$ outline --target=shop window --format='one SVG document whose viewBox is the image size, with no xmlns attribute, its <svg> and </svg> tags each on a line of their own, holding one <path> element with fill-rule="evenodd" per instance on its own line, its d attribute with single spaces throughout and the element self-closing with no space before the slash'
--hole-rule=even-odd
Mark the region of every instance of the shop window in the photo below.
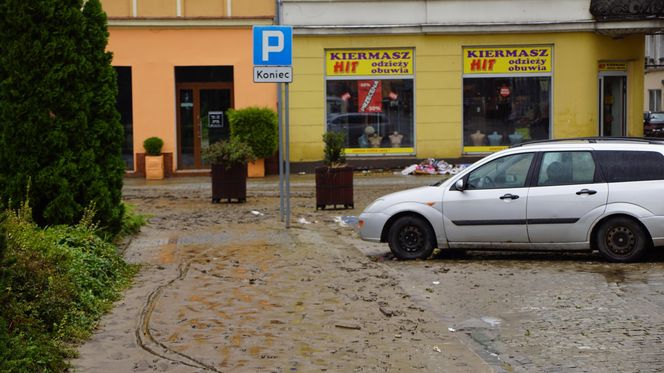
<svg viewBox="0 0 664 373">
<path fill-rule="evenodd" d="M 414 105 L 412 67 L 413 61 L 413 49 L 381 49 L 375 50 L 332 50 L 326 52 L 327 73 L 326 80 L 326 131 L 343 132 L 346 136 L 346 155 L 387 154 L 412 154 L 414 150 L 414 130 L 413 109 Z"/>
<path fill-rule="evenodd" d="M 132 97 L 132 76 L 131 67 L 114 67 L 116 73 L 118 89 L 118 93 L 116 101 L 116 108 L 120 114 L 120 118 L 124 131 L 124 141 L 122 147 L 122 156 L 127 170 L 134 170 L 134 157 L 133 134 L 133 120 Z"/>
<path fill-rule="evenodd" d="M 552 48 L 535 46 L 520 47 L 464 48 L 463 109 L 463 137 L 464 153 L 497 151 L 508 146 L 531 140 L 541 140 L 550 138 L 551 126 L 551 69 Z"/>
<path fill-rule="evenodd" d="M 654 112 L 658 112 L 662 110 L 662 93 L 661 89 L 650 89 L 652 90 L 648 90 L 649 94 L 649 110 Z"/>
<path fill-rule="evenodd" d="M 464 146 L 504 146 L 513 145 L 524 141 L 548 139 L 550 128 L 550 77 L 519 77 L 517 78 L 464 78 Z M 502 91 L 510 93 L 501 95 Z"/>
</svg>

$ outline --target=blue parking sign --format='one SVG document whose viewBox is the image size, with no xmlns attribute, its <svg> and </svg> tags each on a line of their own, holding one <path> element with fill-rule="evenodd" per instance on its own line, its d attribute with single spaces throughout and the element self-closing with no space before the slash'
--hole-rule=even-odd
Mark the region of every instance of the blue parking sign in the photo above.
<svg viewBox="0 0 664 373">
<path fill-rule="evenodd" d="M 292 65 L 292 26 L 253 26 L 253 63 L 257 66 L 288 66 Z"/>
</svg>

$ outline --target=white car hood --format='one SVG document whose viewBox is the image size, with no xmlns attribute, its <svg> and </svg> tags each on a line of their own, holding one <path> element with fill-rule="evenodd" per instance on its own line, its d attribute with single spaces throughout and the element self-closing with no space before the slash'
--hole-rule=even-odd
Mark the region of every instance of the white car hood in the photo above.
<svg viewBox="0 0 664 373">
<path fill-rule="evenodd" d="M 424 186 L 405 190 L 393 193 L 381 197 L 379 198 L 390 204 L 406 202 L 418 202 L 422 203 L 431 202 L 436 202 L 440 197 L 440 186 Z"/>
</svg>

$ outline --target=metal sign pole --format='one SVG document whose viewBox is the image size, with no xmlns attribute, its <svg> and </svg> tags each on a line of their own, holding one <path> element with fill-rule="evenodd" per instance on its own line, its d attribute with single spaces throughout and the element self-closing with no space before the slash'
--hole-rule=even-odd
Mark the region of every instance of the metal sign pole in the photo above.
<svg viewBox="0 0 664 373">
<path fill-rule="evenodd" d="M 253 26 L 252 30 L 253 48 L 253 83 L 277 83 L 277 96 L 279 157 L 279 179 L 280 213 L 281 222 L 286 218 L 286 228 L 290 228 L 290 183 L 289 176 L 290 172 L 289 137 L 288 124 L 289 120 L 288 93 L 288 83 L 292 81 L 292 26 Z M 286 83 L 285 90 L 285 106 L 283 102 L 282 83 Z M 276 12 L 280 13 L 281 9 L 280 1 L 278 0 Z M 280 16 L 276 21 L 279 23 Z"/>
<path fill-rule="evenodd" d="M 283 137 L 283 118 L 282 113 L 283 109 L 282 102 L 282 83 L 277 83 L 277 95 L 278 103 L 277 101 L 278 117 L 278 151 L 279 173 L 279 198 L 280 202 L 279 207 L 280 219 L 283 223 L 284 219 L 284 160 Z"/>
<path fill-rule="evenodd" d="M 286 193 L 286 228 L 290 228 L 291 217 L 290 202 L 290 154 L 289 137 L 289 83 L 285 83 L 285 103 L 284 107 L 285 111 L 285 141 L 284 145 L 285 149 L 285 185 Z"/>
</svg>

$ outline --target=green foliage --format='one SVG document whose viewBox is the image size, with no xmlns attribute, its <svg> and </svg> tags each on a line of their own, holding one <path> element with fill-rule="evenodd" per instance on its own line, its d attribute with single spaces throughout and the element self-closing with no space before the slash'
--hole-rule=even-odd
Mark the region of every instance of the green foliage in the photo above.
<svg viewBox="0 0 664 373">
<path fill-rule="evenodd" d="M 2 224 L 4 243 L 0 260 L 0 286 L 3 290 L 0 294 L 0 332 L 0 371 L 18 372 L 51 371 L 64 371 L 66 367 L 66 358 L 72 355 L 71 343 L 87 337 L 102 313 L 108 310 L 123 288 L 127 286 L 135 269 L 124 263 L 113 245 L 101 239 L 90 226 L 90 221 L 84 221 L 74 226 L 55 226 L 40 230 L 32 221 L 26 219 L 30 212 L 5 212 Z"/>
<path fill-rule="evenodd" d="M 323 135 L 324 149 L 324 164 L 329 167 L 340 167 L 345 165 L 345 155 L 344 151 L 345 145 L 345 134 L 338 132 L 327 132 Z"/>
<path fill-rule="evenodd" d="M 89 139 L 94 139 L 93 146 L 94 163 L 98 166 L 98 171 L 88 175 L 88 186 L 83 195 L 80 205 L 87 206 L 93 201 L 96 213 L 95 218 L 99 223 L 101 229 L 110 234 L 115 234 L 120 230 L 123 219 L 124 209 L 122 202 L 122 190 L 125 167 L 121 152 L 124 139 L 124 131 L 116 105 L 118 91 L 116 73 L 111 63 L 113 54 L 105 50 L 108 41 L 107 18 L 101 6 L 100 0 L 86 0 L 82 12 L 85 19 L 86 56 L 91 64 L 90 76 L 86 78 L 88 83 L 87 88 L 93 92 L 89 108 L 88 120 L 90 124 L 90 132 Z"/>
<path fill-rule="evenodd" d="M 0 5 L 0 204 L 17 209 L 23 201 L 30 199 L 34 219 L 39 225 L 75 224 L 83 214 L 85 207 L 94 202 L 96 215 L 102 229 L 114 233 L 119 231 L 122 218 L 121 192 L 124 167 L 120 153 L 123 135 L 118 113 L 115 108 L 116 85 L 114 72 L 110 64 L 111 55 L 105 51 L 107 38 L 106 19 L 98 0 L 85 1 L 85 6 L 81 0 L 4 0 Z M 26 197 L 25 192 L 27 184 L 31 183 L 30 193 Z"/>
<path fill-rule="evenodd" d="M 203 160 L 212 164 L 222 164 L 228 169 L 234 164 L 238 163 L 243 164 L 254 161 L 256 157 L 251 147 L 245 142 L 233 137 L 229 140 L 224 140 L 216 142 L 203 149 L 202 154 Z"/>
<path fill-rule="evenodd" d="M 134 208 L 132 205 L 124 204 L 125 215 L 124 216 L 121 230 L 120 231 L 116 238 L 116 240 L 136 234 L 139 232 L 141 227 L 147 224 L 147 217 L 143 215 L 136 213 Z"/>
<path fill-rule="evenodd" d="M 268 108 L 250 107 L 236 110 L 229 110 L 228 114 L 231 136 L 245 142 L 251 147 L 258 158 L 266 158 L 272 156 L 277 151 L 278 145 L 278 122 L 277 113 L 273 110 Z"/>
<path fill-rule="evenodd" d="M 145 150 L 147 155 L 152 156 L 156 156 L 161 155 L 162 149 L 164 143 L 162 139 L 158 137 L 151 137 L 149 138 L 148 138 L 144 141 L 143 146 Z"/>
</svg>

